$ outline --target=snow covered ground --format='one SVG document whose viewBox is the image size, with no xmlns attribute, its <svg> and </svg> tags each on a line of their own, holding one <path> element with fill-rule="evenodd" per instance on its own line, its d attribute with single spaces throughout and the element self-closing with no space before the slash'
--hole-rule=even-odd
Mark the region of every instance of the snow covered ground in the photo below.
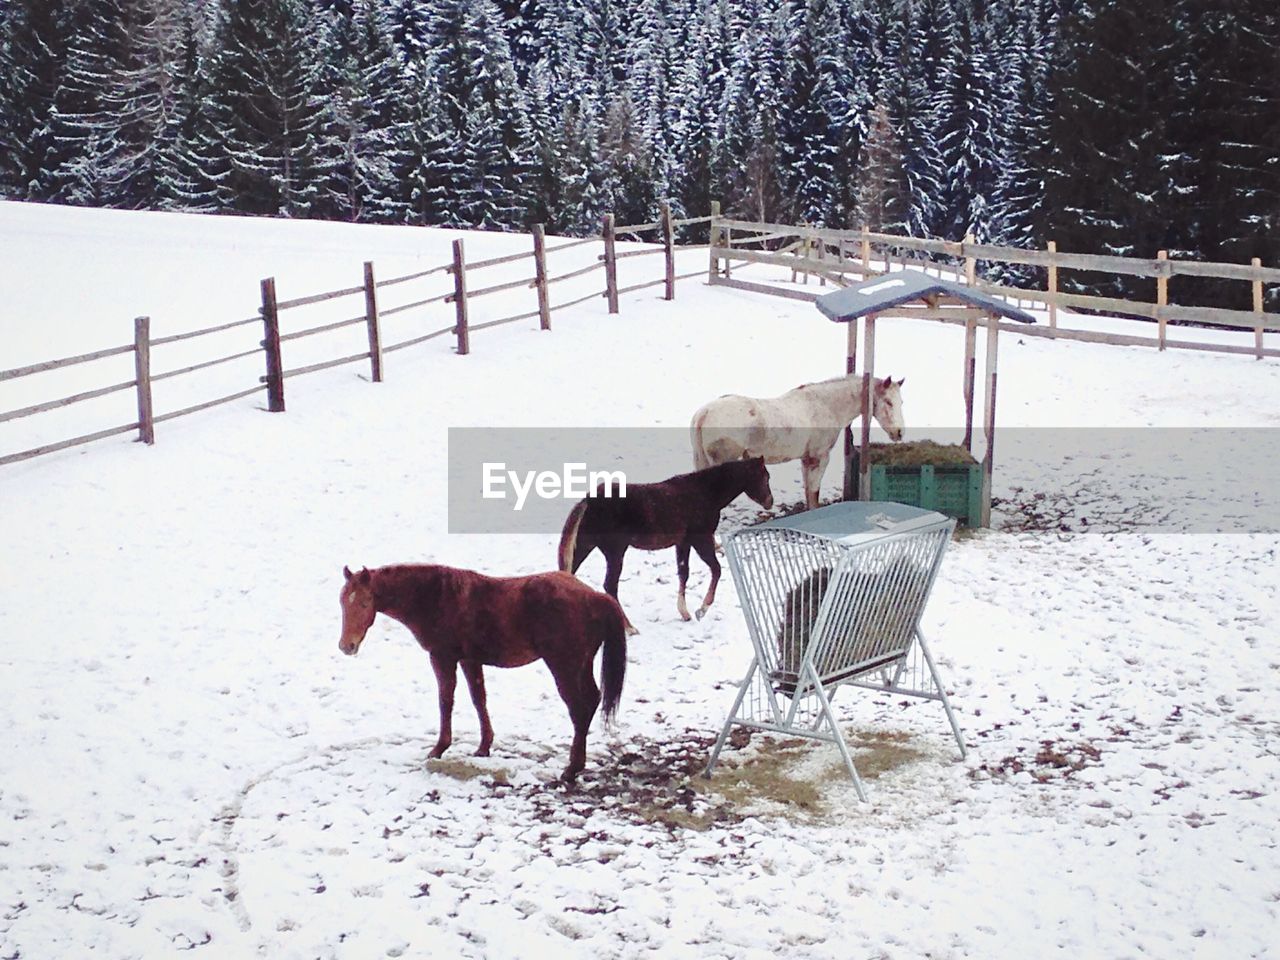
<svg viewBox="0 0 1280 960">
<path fill-rule="evenodd" d="M 807 305 L 686 281 L 668 304 L 657 288 L 625 296 L 616 317 L 598 300 L 556 314 L 549 334 L 522 323 L 477 333 L 465 359 L 446 337 L 388 356 L 386 382 L 371 385 L 361 364 L 287 380 L 287 414 L 267 415 L 258 396 L 160 426 L 150 449 L 121 437 L 0 469 L 0 726 L 0 957 L 509 957 L 1259 957 L 1274 955 L 1280 899 L 1280 672 L 1277 534 L 1127 526 L 1153 495 L 1140 484 L 1108 481 L 1098 462 L 998 460 L 995 493 L 1010 501 L 996 528 L 953 543 L 925 619 L 971 752 L 958 761 L 940 708 L 845 694 L 837 701 L 871 798 L 860 805 L 832 748 L 759 738 L 732 750 L 709 785 L 697 776 L 750 657 L 745 628 L 729 582 L 703 622 L 676 619 L 673 556 L 630 552 L 620 594 L 637 627 L 617 730 L 592 729 L 587 770 L 574 790 L 556 783 L 570 739 L 568 718 L 543 667 L 488 672 L 494 756 L 475 760 L 475 715 L 460 691 L 450 754 L 426 763 L 438 722 L 429 662 L 401 627 L 380 619 L 357 659 L 337 652 L 341 566 L 429 560 L 511 575 L 552 567 L 555 535 L 448 535 L 446 438 L 448 426 L 684 426 L 698 404 L 727 391 L 767 395 L 842 371 L 844 333 Z M 157 337 L 254 314 L 259 277 L 274 273 L 284 298 L 358 282 L 366 258 L 384 277 L 446 262 L 453 232 L 88 211 L 0 204 L 3 368 L 130 342 L 132 316 L 150 313 Z M 1009 338 L 1001 345 L 1000 426 L 1280 428 L 1280 364 L 1236 357 Z M 885 323 L 877 333 L 877 367 L 903 377 L 909 438 L 957 423 L 962 334 L 941 324 Z M 1021 532 L 1013 500 L 1087 488 L 1097 534 Z M 3 452 L 110 424 L 82 411 L 0 425 Z M 532 308 L 528 290 L 475 301 L 472 322 Z M 0 410 L 60 395 L 29 380 L 0 385 Z M 467 234 L 471 259 L 523 250 L 528 238 Z M 773 470 L 778 502 L 800 500 L 798 466 Z M 449 323 L 449 307 L 438 304 L 389 339 Z M 626 260 L 623 284 L 659 276 L 660 257 Z M 242 388 L 259 374 L 256 359 L 202 388 Z M 756 519 L 744 500 L 727 511 L 722 530 Z M 98 417 L 131 419 L 129 392 Z M 160 411 L 198 400 L 176 393 L 156 400 Z M 1247 515 L 1260 491 L 1243 491 L 1233 515 Z M 690 592 L 700 596 L 707 575 L 695 558 Z M 523 275 L 518 265 L 492 270 L 494 283 Z M 598 586 L 604 569 L 596 557 L 581 572 Z"/>
</svg>

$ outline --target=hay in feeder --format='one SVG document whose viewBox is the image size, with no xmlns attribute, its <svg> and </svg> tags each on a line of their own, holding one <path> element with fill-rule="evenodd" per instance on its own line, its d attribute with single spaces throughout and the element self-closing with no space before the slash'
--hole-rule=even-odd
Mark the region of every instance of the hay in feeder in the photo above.
<svg viewBox="0 0 1280 960">
<path fill-rule="evenodd" d="M 979 462 L 963 446 L 956 444 L 941 444 L 931 440 L 921 440 L 911 442 L 870 444 L 869 457 L 871 463 L 893 466 L 909 467 L 927 465 L 964 465 L 975 464 Z"/>
<path fill-rule="evenodd" d="M 848 635 L 827 646 L 825 653 L 814 665 L 819 677 L 841 679 L 839 658 L 847 657 L 850 651 L 858 651 L 861 657 L 873 656 L 877 653 L 896 650 L 902 641 L 904 632 L 913 625 L 909 620 L 910 612 L 918 609 L 927 591 L 929 572 L 901 553 L 889 561 L 841 576 L 841 592 L 848 602 L 858 604 L 851 622 L 843 622 L 851 611 L 845 610 L 839 614 L 841 622 L 830 624 L 832 628 L 844 630 Z M 776 640 L 778 655 L 777 668 L 770 673 L 778 691 L 787 695 L 795 694 L 802 662 L 810 642 L 814 625 L 831 583 L 833 568 L 828 566 L 816 570 L 788 592 Z"/>
</svg>

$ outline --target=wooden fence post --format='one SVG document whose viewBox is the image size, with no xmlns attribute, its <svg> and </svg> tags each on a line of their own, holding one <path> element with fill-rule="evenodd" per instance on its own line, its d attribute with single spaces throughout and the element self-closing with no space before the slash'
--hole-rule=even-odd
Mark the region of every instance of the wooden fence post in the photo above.
<svg viewBox="0 0 1280 960">
<path fill-rule="evenodd" d="M 1252 282 L 1253 304 L 1253 311 L 1259 315 L 1259 321 L 1255 328 L 1255 337 L 1256 359 L 1264 359 L 1264 330 L 1262 321 L 1263 307 L 1263 284 L 1261 279 L 1256 279 Z M 1251 261 L 1252 267 L 1261 268 L 1261 259 L 1255 256 Z"/>
<path fill-rule="evenodd" d="M 284 412 L 285 408 L 278 311 L 274 277 L 261 280 L 262 313 L 264 324 L 264 339 L 262 343 L 266 356 L 266 375 L 264 379 L 267 389 L 269 412 Z"/>
<path fill-rule="evenodd" d="M 140 316 L 135 319 L 135 340 L 134 344 L 139 436 L 139 440 L 149 445 L 154 443 L 154 427 L 150 371 L 150 351 L 149 316 Z"/>
<path fill-rule="evenodd" d="M 976 259 L 966 252 L 965 255 L 965 275 L 967 284 L 971 287 L 976 287 Z M 962 246 L 974 245 L 975 241 L 973 233 L 966 233 Z"/>
<path fill-rule="evenodd" d="M 713 200 L 711 204 L 709 239 L 709 258 L 708 283 L 714 283 L 718 272 L 718 258 L 716 252 L 716 247 L 719 227 L 717 223 L 721 214 L 719 201 Z"/>
<path fill-rule="evenodd" d="M 869 229 L 864 225 L 861 229 L 861 257 L 864 279 L 870 272 L 869 264 L 870 260 L 870 248 Z"/>
<path fill-rule="evenodd" d="M 722 231 L 722 235 L 726 255 L 723 260 L 723 274 L 725 278 L 730 278 L 732 267 L 732 259 L 729 253 L 731 253 L 733 240 L 732 233 L 732 228 L 726 226 Z"/>
<path fill-rule="evenodd" d="M 876 368 L 876 314 L 868 314 L 863 323 L 863 351 L 866 355 L 863 361 L 863 436 L 858 461 L 858 499 L 865 500 L 872 498 L 872 411 L 876 405 L 872 401 L 872 390 L 876 389 L 873 382 Z"/>
<path fill-rule="evenodd" d="M 965 329 L 963 383 L 962 391 L 965 410 L 965 431 L 962 443 L 966 451 L 972 451 L 972 437 L 974 402 L 976 379 L 976 320 L 972 317 L 966 318 Z"/>
<path fill-rule="evenodd" d="M 994 438 L 996 407 L 999 319 L 994 313 L 989 313 L 986 320 L 987 332 L 986 356 L 985 361 L 987 388 L 984 409 L 984 434 L 986 445 L 982 467 L 982 495 L 980 525 L 984 527 L 990 527 L 991 491 L 994 456 Z"/>
<path fill-rule="evenodd" d="M 1168 274 L 1165 268 L 1165 263 L 1160 263 L 1160 271 L 1157 275 L 1157 315 L 1159 350 L 1164 351 L 1166 347 L 1167 322 L 1164 309 L 1168 301 Z M 1158 261 L 1167 261 L 1168 254 L 1166 250 L 1159 250 L 1157 256 Z"/>
<path fill-rule="evenodd" d="M 541 330 L 550 330 L 551 326 L 545 252 L 545 229 L 543 223 L 533 225 L 533 233 L 535 264 L 535 283 L 537 294 Z"/>
<path fill-rule="evenodd" d="M 850 423 L 842 430 L 844 441 L 844 467 L 842 499 L 846 501 L 855 499 L 856 490 L 852 468 L 853 438 L 852 427 Z M 847 376 L 856 373 L 858 331 L 856 318 L 846 323 L 847 343 L 845 372 Z"/>
<path fill-rule="evenodd" d="M 675 287 L 674 234 L 670 203 L 664 200 L 661 204 L 661 227 L 665 252 L 665 299 L 669 301 L 674 299 Z"/>
<path fill-rule="evenodd" d="M 367 323 L 371 365 L 371 374 L 373 382 L 381 382 L 383 358 L 380 336 L 378 310 L 376 295 L 376 286 L 373 262 L 367 260 L 364 264 L 364 287 Z"/>
<path fill-rule="evenodd" d="M 603 223 L 604 259 L 606 279 L 606 295 L 608 302 L 608 313 L 613 314 L 619 313 L 615 235 L 615 219 L 613 213 L 604 214 Z"/>
<path fill-rule="evenodd" d="M 1048 303 L 1048 313 L 1051 339 L 1056 339 L 1057 321 L 1057 307 L 1055 302 L 1058 291 L 1058 269 L 1056 261 L 1057 245 L 1053 239 L 1047 242 L 1047 248 L 1051 258 L 1048 267 L 1047 293 L 1053 298 Z"/>
<path fill-rule="evenodd" d="M 456 314 L 455 332 L 457 340 L 457 351 L 459 355 L 467 355 L 469 351 L 469 334 L 464 250 L 463 240 L 461 238 L 453 240 L 453 256 L 452 271 L 454 275 L 455 287 L 454 299 Z"/>
</svg>

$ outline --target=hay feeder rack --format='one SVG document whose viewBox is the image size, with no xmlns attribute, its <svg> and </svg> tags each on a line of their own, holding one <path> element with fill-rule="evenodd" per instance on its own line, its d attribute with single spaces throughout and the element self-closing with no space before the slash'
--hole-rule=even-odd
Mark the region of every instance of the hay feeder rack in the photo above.
<svg viewBox="0 0 1280 960">
<path fill-rule="evenodd" d="M 754 657 L 714 747 L 705 773 L 709 778 L 731 730 L 738 726 L 835 743 L 861 800 L 867 795 L 831 705 L 837 690 L 845 686 L 940 701 L 961 754 L 966 755 L 963 738 L 919 623 L 957 521 L 937 513 L 898 503 L 851 500 L 742 529 L 724 539 L 724 547 L 754 649 Z"/>
</svg>

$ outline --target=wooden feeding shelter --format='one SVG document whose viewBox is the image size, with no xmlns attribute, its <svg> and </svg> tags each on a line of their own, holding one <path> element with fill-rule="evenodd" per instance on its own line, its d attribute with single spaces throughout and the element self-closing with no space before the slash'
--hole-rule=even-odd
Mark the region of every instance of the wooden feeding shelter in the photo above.
<svg viewBox="0 0 1280 960">
<path fill-rule="evenodd" d="M 856 500 L 871 500 L 870 428 L 872 412 L 875 324 L 879 318 L 927 319 L 965 326 L 965 351 L 963 373 L 963 395 L 965 410 L 964 448 L 971 451 L 976 374 L 975 359 L 978 326 L 985 326 L 987 333 L 985 364 L 986 387 L 983 424 L 986 448 L 982 461 L 981 526 L 989 526 L 991 479 L 993 460 L 999 324 L 1001 318 L 1029 324 L 1036 323 L 1032 315 L 959 283 L 931 277 L 919 271 L 906 270 L 869 279 L 818 298 L 815 302 L 821 312 L 835 322 L 849 323 L 846 370 L 850 375 L 857 370 L 857 319 L 863 318 L 863 403 L 857 473 Z M 852 430 L 847 430 L 845 446 L 844 499 L 855 499 Z"/>
</svg>

